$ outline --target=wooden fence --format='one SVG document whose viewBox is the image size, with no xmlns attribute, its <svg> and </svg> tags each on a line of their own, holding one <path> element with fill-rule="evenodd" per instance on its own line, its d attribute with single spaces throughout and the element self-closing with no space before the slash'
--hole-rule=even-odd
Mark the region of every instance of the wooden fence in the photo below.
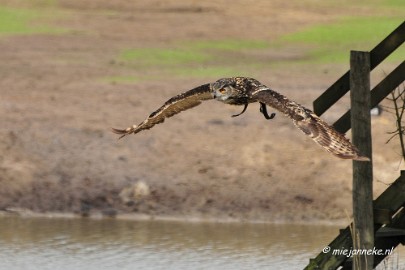
<svg viewBox="0 0 405 270">
<path fill-rule="evenodd" d="M 312 259 L 305 269 L 353 269 L 372 269 L 380 263 L 388 254 L 372 255 L 362 255 L 352 256 L 355 262 L 342 251 L 355 248 L 377 250 L 393 249 L 400 243 L 405 243 L 405 186 L 405 171 L 401 171 L 401 176 L 382 193 L 376 200 L 372 201 L 372 162 L 371 139 L 370 109 L 374 107 L 379 103 L 405 80 L 405 60 L 382 81 L 370 91 L 369 80 L 369 73 L 389 55 L 403 44 L 405 40 L 405 21 L 370 52 L 351 52 L 351 68 L 319 97 L 313 103 L 315 114 L 320 115 L 326 111 L 350 90 L 351 94 L 351 109 L 344 114 L 332 125 L 341 132 L 345 133 L 352 127 L 353 142 L 359 146 L 359 150 L 370 157 L 371 163 L 353 161 L 353 210 L 354 222 L 346 228 L 340 231 L 339 235 L 328 245 L 328 252 L 323 251 L 316 258 Z M 351 236 L 355 235 L 354 244 Z"/>
<path fill-rule="evenodd" d="M 374 245 L 376 249 L 389 249 L 395 247 L 400 243 L 405 244 L 405 215 L 405 210 L 403 206 L 405 203 L 405 171 L 401 171 L 401 176 L 383 192 L 373 203 L 375 213 L 374 218 L 374 229 L 376 233 L 375 241 Z M 342 269 L 351 269 L 352 261 L 345 255 L 335 251 L 351 250 L 353 246 L 351 230 L 350 225 L 340 231 L 340 233 L 332 242 L 327 245 L 330 251 L 326 253 L 321 252 L 316 258 L 312 259 L 305 269 L 337 269 L 343 267 Z M 383 254 L 378 256 L 374 256 L 374 266 L 378 265 L 387 255 Z"/>
</svg>

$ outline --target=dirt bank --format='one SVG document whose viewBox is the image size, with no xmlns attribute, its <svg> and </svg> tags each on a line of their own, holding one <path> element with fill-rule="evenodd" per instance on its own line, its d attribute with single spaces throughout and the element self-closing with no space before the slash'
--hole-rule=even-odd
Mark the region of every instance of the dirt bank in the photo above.
<svg viewBox="0 0 405 270">
<path fill-rule="evenodd" d="M 120 140 L 110 132 L 110 127 L 124 127 L 138 123 L 170 97 L 203 83 L 216 80 L 219 76 L 174 76 L 164 72 L 166 66 L 136 66 L 119 61 L 120 52 L 128 48 L 163 47 L 184 40 L 214 40 L 235 39 L 270 40 L 310 24 L 332 20 L 345 11 L 329 10 L 321 6 L 304 8 L 284 1 L 258 1 L 254 6 L 236 2 L 218 1 L 190 4 L 186 1 L 113 1 L 58 1 L 56 8 L 63 16 L 50 19 L 53 25 L 68 30 L 62 33 L 8 36 L 0 38 L 0 200 L 0 209 L 18 207 L 40 212 L 50 211 L 89 214 L 99 211 L 169 216 L 178 216 L 270 221 L 331 220 L 345 218 L 351 207 L 351 162 L 334 158 L 307 139 L 281 114 L 271 121 L 267 121 L 260 115 L 258 106 L 250 106 L 245 114 L 237 118 L 229 117 L 241 110 L 212 101 L 184 113 L 151 130 Z M 303 64 L 295 66 L 262 66 L 250 72 L 258 79 L 310 108 L 313 99 L 345 71 L 346 65 L 326 64 L 312 67 Z M 373 119 L 374 135 L 376 194 L 398 175 L 399 160 L 395 144 L 385 145 L 386 132 L 392 129 L 393 122 L 389 114 Z M 278 55 L 270 48 L 248 54 L 268 60 L 299 57 L 296 50 L 282 49 Z M 333 122 L 347 107 L 347 102 L 339 105 L 324 118 Z M 110 76 L 129 76 L 142 79 L 127 82 L 106 80 Z M 17 1 L 8 1 L 11 6 L 23 5 Z M 366 8 L 351 11 L 367 13 Z"/>
</svg>

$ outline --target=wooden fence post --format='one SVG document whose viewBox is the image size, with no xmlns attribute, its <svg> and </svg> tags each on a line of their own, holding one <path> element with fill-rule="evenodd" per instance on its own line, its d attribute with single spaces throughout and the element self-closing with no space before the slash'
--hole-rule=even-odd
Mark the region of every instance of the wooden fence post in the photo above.
<svg viewBox="0 0 405 270">
<path fill-rule="evenodd" d="M 361 154 L 370 158 L 370 162 L 353 161 L 353 215 L 354 219 L 352 232 L 353 244 L 353 250 L 372 251 L 374 246 L 374 232 L 373 209 L 373 186 L 372 163 L 371 127 L 370 104 L 370 56 L 369 52 L 365 52 L 351 51 L 350 60 L 350 78 L 351 116 L 352 138 L 353 144 L 357 146 Z M 353 256 L 353 269 L 359 269 L 364 270 L 373 269 L 373 255 L 362 254 Z"/>
</svg>

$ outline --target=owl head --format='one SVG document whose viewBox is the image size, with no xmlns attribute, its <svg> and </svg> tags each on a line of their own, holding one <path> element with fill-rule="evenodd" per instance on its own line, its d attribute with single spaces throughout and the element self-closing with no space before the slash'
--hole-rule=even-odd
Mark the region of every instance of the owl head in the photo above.
<svg viewBox="0 0 405 270">
<path fill-rule="evenodd" d="M 213 97 L 217 100 L 228 104 L 241 105 L 248 103 L 249 94 L 250 84 L 248 78 L 242 77 L 233 77 L 231 78 L 223 78 L 218 80 L 210 85 Z"/>
</svg>

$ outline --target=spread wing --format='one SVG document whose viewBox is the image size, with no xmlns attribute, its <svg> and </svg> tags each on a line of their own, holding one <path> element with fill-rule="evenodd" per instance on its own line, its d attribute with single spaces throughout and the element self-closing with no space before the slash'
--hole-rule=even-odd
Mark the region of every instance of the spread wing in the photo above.
<svg viewBox="0 0 405 270">
<path fill-rule="evenodd" d="M 164 122 L 165 119 L 170 117 L 183 111 L 194 107 L 200 104 L 204 100 L 213 99 L 210 89 L 210 84 L 205 84 L 200 86 L 183 93 L 175 96 L 170 99 L 163 104 L 160 108 L 149 115 L 150 116 L 138 125 L 134 125 L 125 129 L 112 129 L 113 132 L 117 134 L 122 135 L 121 138 L 129 134 L 135 134 L 143 130 L 152 128 L 155 125 Z"/>
<path fill-rule="evenodd" d="M 253 98 L 282 112 L 292 120 L 296 127 L 298 127 L 302 132 L 310 137 L 319 145 L 327 151 L 340 158 L 345 159 L 352 159 L 362 161 L 369 161 L 369 158 L 360 155 L 358 150 L 345 136 L 334 129 L 310 110 L 299 104 L 274 91 L 268 89 L 264 90 L 258 91 L 253 94 Z"/>
</svg>

